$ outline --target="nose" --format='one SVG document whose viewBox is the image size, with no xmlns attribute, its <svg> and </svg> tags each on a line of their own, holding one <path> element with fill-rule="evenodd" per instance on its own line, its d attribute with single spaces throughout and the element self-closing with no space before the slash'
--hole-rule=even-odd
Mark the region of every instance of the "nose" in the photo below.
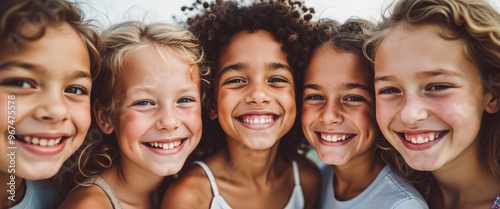
<svg viewBox="0 0 500 209">
<path fill-rule="evenodd" d="M 339 102 L 329 101 L 328 100 L 326 104 L 324 107 L 321 111 L 319 118 L 319 120 L 323 123 L 328 125 L 342 123 L 344 120 L 341 109 L 342 108 Z"/>
<path fill-rule="evenodd" d="M 271 99 L 269 92 L 268 92 L 266 84 L 265 84 L 261 82 L 256 82 L 250 86 L 250 89 L 248 93 L 245 98 L 245 102 L 249 103 L 260 104 L 266 104 L 270 103 Z"/>
<path fill-rule="evenodd" d="M 40 103 L 36 106 L 33 114 L 35 119 L 39 121 L 50 123 L 57 123 L 66 121 L 69 117 L 68 105 L 64 99 L 64 95 L 59 92 L 54 92 L 52 93 L 43 95 L 43 98 L 39 99 Z"/>
<path fill-rule="evenodd" d="M 162 108 L 159 113 L 158 116 L 155 126 L 157 130 L 163 130 L 170 131 L 174 130 L 178 128 L 180 124 L 179 116 L 178 116 L 176 108 L 172 105 L 172 106 Z"/>
<path fill-rule="evenodd" d="M 427 111 L 424 103 L 421 98 L 415 95 L 409 95 L 404 99 L 403 104 L 399 112 L 399 118 L 402 123 L 406 125 L 414 125 L 422 121 L 423 121 L 429 117 L 429 113 Z"/>
</svg>

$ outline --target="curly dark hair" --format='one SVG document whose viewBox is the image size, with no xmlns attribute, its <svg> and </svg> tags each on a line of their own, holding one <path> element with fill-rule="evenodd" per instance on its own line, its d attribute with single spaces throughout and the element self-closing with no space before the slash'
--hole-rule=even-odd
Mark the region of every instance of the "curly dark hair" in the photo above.
<svg viewBox="0 0 500 209">
<path fill-rule="evenodd" d="M 187 20 L 188 30 L 192 31 L 200 40 L 206 54 L 206 60 L 212 69 L 218 69 L 218 61 L 224 49 L 229 45 L 231 37 L 240 32 L 245 31 L 252 33 L 258 30 L 263 30 L 271 33 L 282 46 L 282 50 L 287 53 L 287 59 L 291 67 L 295 84 L 300 84 L 302 75 L 307 63 L 305 57 L 309 57 L 312 40 L 313 24 L 308 21 L 312 19 L 313 8 L 308 8 L 300 1 L 273 0 L 256 2 L 247 5 L 242 1 L 225 1 L 219 0 L 211 3 L 198 0 L 190 7 L 183 7 L 182 10 L 199 11 L 200 13 Z M 204 116 L 203 133 L 204 133 L 197 152 L 202 152 L 203 157 L 211 153 L 224 145 L 226 141 L 220 138 L 225 135 L 217 120 L 213 121 Z M 280 140 L 279 151 L 283 156 L 291 157 L 308 150 L 308 143 L 301 137 L 300 119 L 297 114 L 293 128 Z M 213 85 L 207 96 L 206 108 L 215 104 Z M 216 83 L 217 70 L 213 70 L 210 76 L 210 83 Z M 296 97 L 296 103 L 302 100 Z M 296 89 L 294 94 L 297 94 L 300 89 Z"/>
</svg>

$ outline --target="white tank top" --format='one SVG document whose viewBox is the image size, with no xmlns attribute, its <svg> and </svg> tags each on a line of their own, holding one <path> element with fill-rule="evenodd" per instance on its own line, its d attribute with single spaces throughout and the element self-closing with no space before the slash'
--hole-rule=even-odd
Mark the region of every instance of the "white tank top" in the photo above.
<svg viewBox="0 0 500 209">
<path fill-rule="evenodd" d="M 293 169 L 294 183 L 295 185 L 291 196 L 287 204 L 283 209 L 304 209 L 304 199 L 302 191 L 300 184 L 300 179 L 298 167 L 295 161 L 292 161 Z M 206 174 L 209 179 L 212 189 L 214 196 L 211 203 L 210 209 L 232 209 L 223 198 L 219 193 L 218 188 L 216 184 L 214 176 L 209 168 L 205 163 L 200 161 L 197 161 L 193 164 L 197 164 L 202 167 Z"/>
</svg>

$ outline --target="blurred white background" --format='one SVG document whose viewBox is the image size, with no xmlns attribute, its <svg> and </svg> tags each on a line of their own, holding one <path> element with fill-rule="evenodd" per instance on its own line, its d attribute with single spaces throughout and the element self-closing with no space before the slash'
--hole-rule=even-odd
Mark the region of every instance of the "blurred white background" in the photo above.
<svg viewBox="0 0 500 209">
<path fill-rule="evenodd" d="M 190 6 L 196 0 L 72 0 L 78 3 L 80 8 L 84 11 L 87 19 L 93 19 L 97 21 L 96 23 L 101 29 L 109 26 L 112 24 L 128 20 L 143 20 L 148 23 L 155 22 L 160 22 L 175 23 L 173 16 L 176 16 L 178 20 L 183 20 L 187 17 L 181 10 L 181 6 Z M 314 16 L 313 21 L 323 18 L 328 18 L 343 22 L 353 16 L 376 22 L 380 19 L 383 10 L 394 1 L 392 0 L 303 0 L 306 6 L 315 8 L 316 13 Z M 487 0 L 496 8 L 500 11 L 500 0 Z"/>
</svg>

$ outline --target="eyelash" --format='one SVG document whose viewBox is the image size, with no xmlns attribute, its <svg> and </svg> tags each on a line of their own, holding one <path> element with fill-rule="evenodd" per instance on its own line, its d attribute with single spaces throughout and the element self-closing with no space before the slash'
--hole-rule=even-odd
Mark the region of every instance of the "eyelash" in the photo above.
<svg viewBox="0 0 500 209">
<path fill-rule="evenodd" d="M 35 88 L 36 84 L 36 82 L 32 80 L 26 79 L 12 79 L 5 81 L 0 84 L 13 87 L 26 88 Z M 25 84 L 27 84 L 30 86 L 25 86 Z"/>
<path fill-rule="evenodd" d="M 346 98 L 345 97 L 344 101 L 349 101 L 360 102 L 360 101 L 362 102 L 367 101 L 364 97 L 360 96 L 350 96 Z"/>
<path fill-rule="evenodd" d="M 318 95 L 309 95 L 311 96 L 307 96 L 304 100 L 324 100 L 324 98 L 322 96 Z"/>
<path fill-rule="evenodd" d="M 272 83 L 279 82 L 283 82 L 287 83 L 288 81 L 285 79 L 278 77 L 274 78 L 269 79 L 269 81 L 267 82 Z"/>
<path fill-rule="evenodd" d="M 242 83 L 246 82 L 242 79 L 238 78 L 233 78 L 235 79 L 231 79 L 223 83 L 223 85 L 226 84 L 230 84 L 235 83 L 240 84 L 238 83 Z"/>
<path fill-rule="evenodd" d="M 181 98 L 178 102 L 178 103 L 182 103 L 195 102 L 195 99 L 188 97 L 184 97 L 186 98 Z"/>
<path fill-rule="evenodd" d="M 453 87 L 449 85 L 439 84 L 432 84 L 430 85 L 424 90 L 429 91 L 434 91 L 438 92 L 446 90 L 450 88 L 451 88 Z"/>
<path fill-rule="evenodd" d="M 389 87 L 381 89 L 378 93 L 379 95 L 384 94 L 390 94 L 401 93 L 400 90 L 394 87 Z"/>
<path fill-rule="evenodd" d="M 64 92 L 67 93 L 68 93 L 79 95 L 88 95 L 88 90 L 86 88 L 79 86 L 71 86 L 67 88 L 66 88 Z M 69 90 L 74 90 L 78 91 L 76 92 L 81 91 L 81 93 L 74 93 Z"/>
<path fill-rule="evenodd" d="M 130 106 L 140 106 L 155 105 L 151 102 L 146 100 L 142 100 L 140 101 L 135 102 Z"/>
</svg>

